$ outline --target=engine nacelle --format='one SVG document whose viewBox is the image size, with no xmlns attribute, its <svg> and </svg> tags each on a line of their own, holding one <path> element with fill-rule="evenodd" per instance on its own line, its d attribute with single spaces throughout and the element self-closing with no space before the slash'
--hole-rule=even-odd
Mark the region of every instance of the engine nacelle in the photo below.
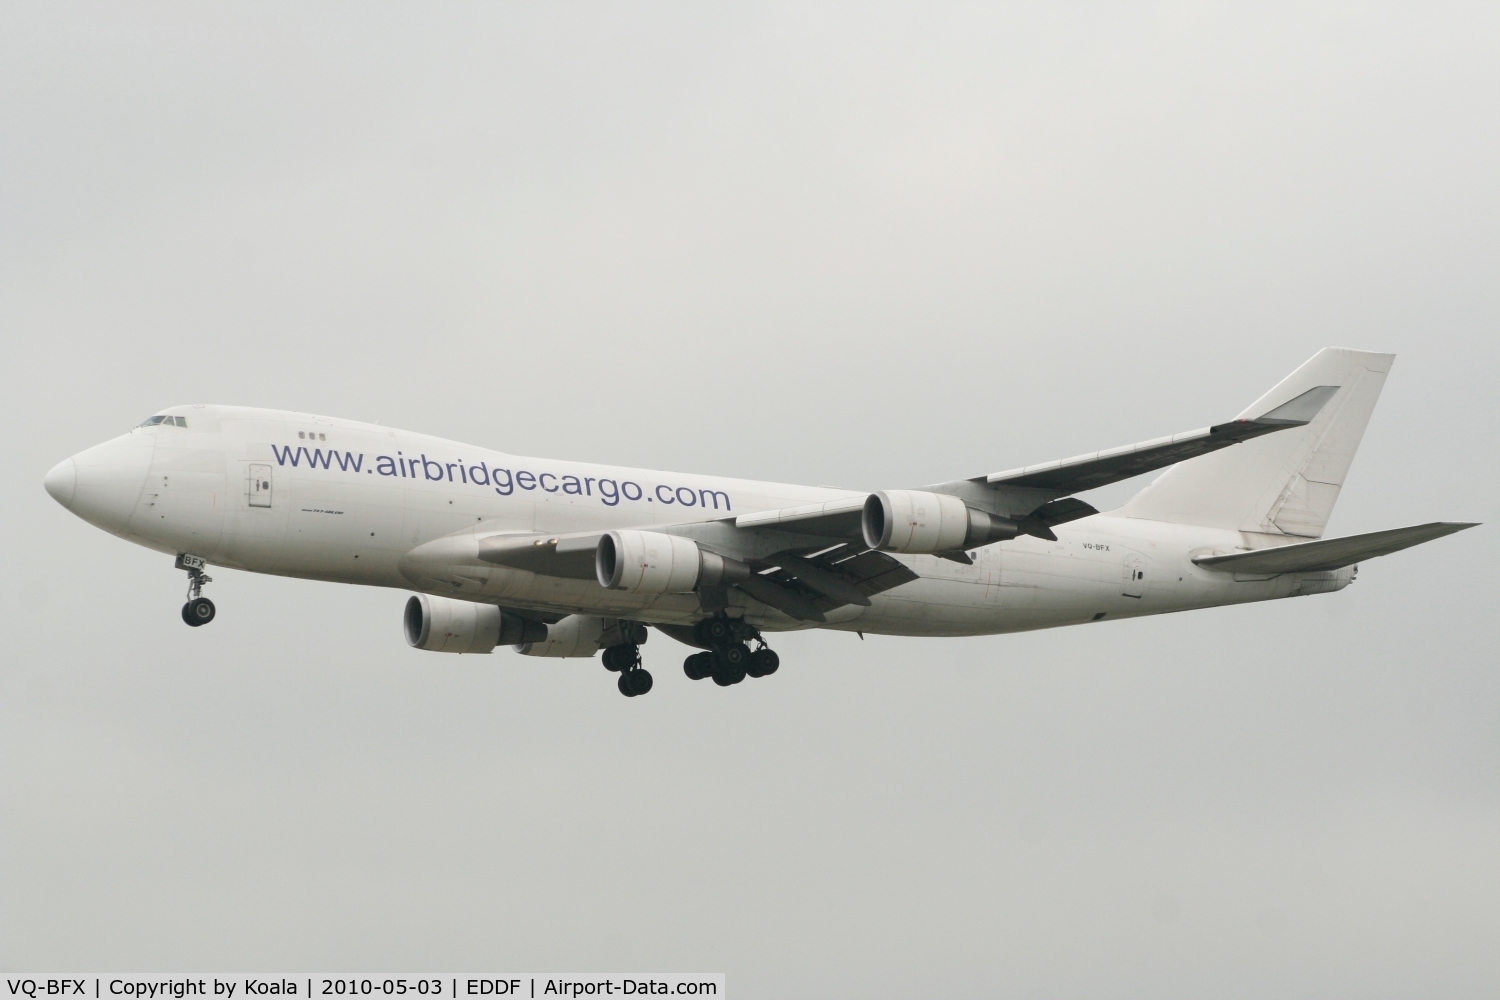
<svg viewBox="0 0 1500 1000">
<path fill-rule="evenodd" d="M 968 507 L 957 497 L 921 491 L 893 490 L 872 493 L 865 502 L 861 523 L 864 540 L 870 548 L 909 554 L 951 552 L 1013 538 L 1019 533 L 1019 526 L 1013 520 Z"/>
<path fill-rule="evenodd" d="M 540 639 L 514 645 L 514 650 L 522 655 L 553 657 L 592 657 L 602 648 L 626 641 L 645 642 L 645 627 L 635 623 L 628 629 L 621 622 L 592 616 L 570 615 L 553 624 L 544 626 L 545 636 Z"/>
<path fill-rule="evenodd" d="M 601 539 L 596 550 L 596 575 L 601 587 L 633 593 L 658 594 L 689 593 L 702 587 L 726 585 L 748 579 L 752 571 L 745 563 L 704 550 L 690 539 L 664 533 L 633 530 L 617 530 L 606 533 Z"/>
<path fill-rule="evenodd" d="M 513 644 L 546 639 L 547 626 L 501 611 L 497 606 L 418 594 L 408 599 L 403 618 L 405 635 L 409 645 L 422 650 L 461 653 L 490 653 L 497 644 Z"/>
</svg>

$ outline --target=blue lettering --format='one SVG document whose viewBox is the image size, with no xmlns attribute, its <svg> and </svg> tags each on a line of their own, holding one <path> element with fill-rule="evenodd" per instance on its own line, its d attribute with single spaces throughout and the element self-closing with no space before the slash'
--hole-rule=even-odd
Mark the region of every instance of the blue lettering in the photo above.
<svg viewBox="0 0 1500 1000">
<path fill-rule="evenodd" d="M 727 493 L 721 491 L 705 490 L 699 490 L 699 496 L 700 504 L 707 507 L 711 498 L 715 510 L 719 509 L 719 498 L 722 497 L 724 501 L 724 509 L 728 511 L 732 509 Z"/>
<path fill-rule="evenodd" d="M 321 449 L 314 449 L 312 453 L 308 456 L 310 467 L 328 469 L 332 461 L 334 453 L 331 451 L 325 455 Z M 304 454 L 306 454 L 306 449 L 302 448 Z"/>
</svg>

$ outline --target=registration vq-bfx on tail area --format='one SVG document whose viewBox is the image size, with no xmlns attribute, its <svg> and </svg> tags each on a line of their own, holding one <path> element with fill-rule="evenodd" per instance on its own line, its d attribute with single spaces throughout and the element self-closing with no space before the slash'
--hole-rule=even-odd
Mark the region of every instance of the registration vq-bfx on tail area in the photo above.
<svg viewBox="0 0 1500 1000">
<path fill-rule="evenodd" d="M 241 406 L 185 405 L 164 409 L 127 433 L 62 461 L 46 475 L 45 488 L 65 508 L 107 532 L 171 556 L 189 578 L 182 619 L 194 628 L 213 622 L 216 607 L 203 593 L 212 567 L 413 591 L 402 621 L 409 645 L 432 652 L 489 653 L 502 644 L 527 657 L 601 657 L 625 696 L 645 695 L 654 685 L 640 652 L 652 628 L 696 650 L 683 661 L 686 677 L 727 686 L 777 673 L 780 659 L 766 641 L 775 632 L 811 628 L 929 637 L 1003 633 L 1340 591 L 1354 580 L 1359 563 L 1473 526 L 1441 521 L 1345 537 L 1321 537 L 1394 358 L 1388 354 L 1333 348 L 1322 350 L 1237 416 L 1205 428 L 1053 462 L 928 485 L 861 492 L 530 458 L 350 420 Z M 1073 494 L 1167 468 L 1119 509 L 1101 512 Z"/>
</svg>

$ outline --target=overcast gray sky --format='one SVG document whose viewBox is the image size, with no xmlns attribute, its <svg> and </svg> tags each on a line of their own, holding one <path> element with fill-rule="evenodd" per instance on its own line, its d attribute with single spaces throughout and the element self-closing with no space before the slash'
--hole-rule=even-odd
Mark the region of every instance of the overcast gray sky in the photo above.
<svg viewBox="0 0 1500 1000">
<path fill-rule="evenodd" d="M 98 532 L 50 501 L 40 483 L 49 466 L 171 404 L 203 401 L 282 407 L 382 422 L 517 453 L 863 488 L 902 487 L 1043 461 L 1227 419 L 1326 344 L 1399 354 L 1329 530 L 1337 535 L 1439 519 L 1500 520 L 1496 390 L 1500 354 L 1500 9 L 1493 5 L 1272 5 L 6 4 L 0 7 L 0 323 L 5 591 L 0 697 L 0 966 L 8 970 L 723 970 L 735 997 L 1479 997 L 1500 994 L 1500 645 L 1494 525 L 1374 562 L 1341 594 L 1015 636 L 930 641 L 813 633 L 781 637 L 779 674 L 725 691 L 681 676 L 683 648 L 657 634 L 643 651 L 659 682 L 647 699 L 623 700 L 598 662 L 443 656 L 407 649 L 398 626 L 404 594 L 216 572 L 214 626 L 190 631 L 178 619 L 184 581 L 168 559 Z"/>
</svg>

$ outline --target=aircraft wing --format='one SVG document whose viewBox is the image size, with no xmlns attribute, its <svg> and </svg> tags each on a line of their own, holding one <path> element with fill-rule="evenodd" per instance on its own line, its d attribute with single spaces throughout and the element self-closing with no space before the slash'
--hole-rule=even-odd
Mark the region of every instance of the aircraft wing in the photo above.
<svg viewBox="0 0 1500 1000">
<path fill-rule="evenodd" d="M 817 551 L 799 554 L 795 549 L 774 553 L 755 561 L 762 571 L 735 586 L 759 601 L 800 620 L 825 621 L 825 612 L 850 604 L 870 606 L 870 597 L 918 578 L 918 574 L 896 559 L 882 552 L 869 549 L 861 541 L 840 543 Z"/>
<path fill-rule="evenodd" d="M 862 495 L 823 503 L 811 504 L 741 515 L 732 519 L 735 526 L 741 529 L 781 529 L 797 533 L 836 538 L 859 538 L 861 531 L 861 515 L 867 495 Z"/>
<path fill-rule="evenodd" d="M 829 501 L 725 517 L 713 521 L 648 528 L 697 538 L 711 549 L 749 565 L 753 575 L 729 585 L 801 621 L 824 621 L 827 610 L 851 604 L 869 604 L 869 597 L 918 577 L 899 560 L 865 545 L 860 523 L 869 493 Z M 1252 438 L 1309 423 L 1340 388 L 1320 385 L 1261 415 L 1182 434 L 1059 461 L 928 488 L 1014 520 L 1012 530 L 1054 540 L 1053 526 L 1097 513 L 1090 504 L 1067 495 L 1148 472 Z M 553 576 L 587 580 L 594 577 L 594 556 L 602 531 L 551 536 L 531 533 L 496 534 L 479 539 L 479 560 Z M 727 587 L 709 587 L 700 592 L 705 610 L 717 610 L 727 603 Z M 967 554 L 959 550 L 932 553 L 958 562 L 970 562 Z"/>
<path fill-rule="evenodd" d="M 1033 489 L 1063 495 L 1097 488 L 1162 468 L 1267 434 L 1309 424 L 1339 390 L 1340 386 L 1317 386 L 1257 417 L 1239 419 L 1188 432 L 1065 459 L 992 474 L 970 480 L 997 489 Z"/>
<path fill-rule="evenodd" d="M 1227 572 L 1262 574 L 1331 571 L 1368 559 L 1388 554 L 1475 526 L 1475 522 L 1434 522 L 1426 524 L 1330 539 L 1311 541 L 1246 552 L 1194 558 L 1195 563 L 1208 569 Z"/>
<path fill-rule="evenodd" d="M 524 532 L 487 535 L 478 539 L 478 559 L 488 563 L 526 570 L 543 575 L 575 579 L 595 579 L 595 552 L 604 532 L 549 535 Z"/>
<path fill-rule="evenodd" d="M 1267 434 L 1307 425 L 1339 390 L 1338 386 L 1317 386 L 1257 417 L 1238 419 L 1210 427 L 1061 460 L 928 487 L 931 492 L 946 493 L 1018 521 L 1023 532 L 1054 541 L 1053 526 L 1097 513 L 1094 507 L 1069 495 L 1121 481 Z M 865 495 L 845 499 L 740 515 L 728 520 L 738 528 L 780 530 L 802 535 L 853 540 L 860 538 L 860 524 Z"/>
<path fill-rule="evenodd" d="M 898 560 L 882 552 L 868 550 L 858 538 L 857 506 L 853 532 L 855 539 L 825 544 L 801 545 L 759 555 L 740 552 L 754 573 L 748 579 L 732 584 L 750 596 L 798 620 L 824 622 L 826 612 L 848 604 L 870 605 L 869 597 L 918 578 L 916 574 Z M 478 539 L 478 558 L 483 562 L 525 570 L 548 576 L 577 579 L 595 579 L 595 554 L 603 532 L 556 535 L 528 533 L 498 533 Z M 707 610 L 727 604 L 726 588 L 705 588 L 701 596 Z"/>
</svg>

